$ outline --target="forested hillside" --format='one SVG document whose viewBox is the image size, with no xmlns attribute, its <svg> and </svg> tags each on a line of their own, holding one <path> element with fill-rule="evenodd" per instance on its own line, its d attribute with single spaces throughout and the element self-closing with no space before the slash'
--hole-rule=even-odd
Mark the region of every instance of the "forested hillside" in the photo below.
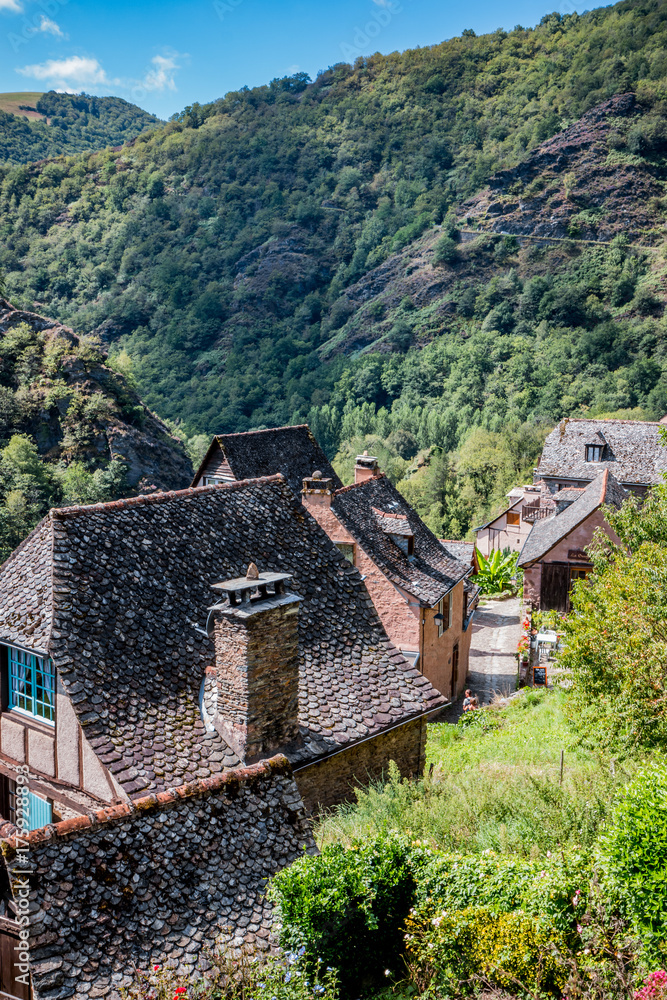
<svg viewBox="0 0 667 1000">
<path fill-rule="evenodd" d="M 528 469 L 543 430 L 566 413 L 631 410 L 639 415 L 661 416 L 667 407 L 664 385 L 664 247 L 667 80 L 667 7 L 656 0 L 625 2 L 582 15 L 548 15 L 538 27 L 477 37 L 470 31 L 441 45 L 334 66 L 310 82 L 303 74 L 230 94 L 209 106 L 194 106 L 127 147 L 39 165 L 0 167 L 0 262 L 11 299 L 29 308 L 43 308 L 80 331 L 97 332 L 115 356 L 122 348 L 147 404 L 190 434 L 231 431 L 308 419 L 332 456 L 341 442 L 372 432 L 384 443 L 395 430 L 410 436 L 391 454 L 408 463 L 420 449 L 438 447 L 443 455 L 463 445 L 475 427 L 490 435 L 518 428 L 511 469 Z M 464 533 L 491 495 L 475 488 L 461 511 L 430 523 Z"/>
<path fill-rule="evenodd" d="M 11 164 L 19 164 L 92 150 L 96 150 L 130 141 L 150 127 L 159 123 L 159 119 L 133 104 L 114 96 L 96 97 L 51 92 L 40 94 L 34 105 L 21 106 L 31 117 L 0 110 L 0 161 Z M 7 98 L 22 95 L 3 95 Z"/>
</svg>

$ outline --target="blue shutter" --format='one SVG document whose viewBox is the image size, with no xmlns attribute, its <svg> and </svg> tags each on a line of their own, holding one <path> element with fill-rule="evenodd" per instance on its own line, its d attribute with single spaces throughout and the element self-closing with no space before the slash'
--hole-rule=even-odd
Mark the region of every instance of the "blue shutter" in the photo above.
<svg viewBox="0 0 667 1000">
<path fill-rule="evenodd" d="M 50 803 L 44 799 L 39 797 L 32 793 L 28 793 L 28 799 L 29 813 L 27 829 L 30 831 L 38 829 L 52 822 L 52 807 Z"/>
</svg>

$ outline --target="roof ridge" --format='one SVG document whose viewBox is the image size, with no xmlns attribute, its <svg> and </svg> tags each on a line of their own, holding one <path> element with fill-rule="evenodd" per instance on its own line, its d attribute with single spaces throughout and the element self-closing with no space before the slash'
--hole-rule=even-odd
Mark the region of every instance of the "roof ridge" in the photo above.
<svg viewBox="0 0 667 1000">
<path fill-rule="evenodd" d="M 661 426 L 660 421 L 633 420 L 628 418 L 597 418 L 591 417 L 587 418 L 581 417 L 571 417 L 566 419 L 569 423 L 576 422 L 601 423 L 623 423 L 647 425 Z"/>
<path fill-rule="evenodd" d="M 397 514 L 399 513 L 388 512 L 376 507 L 371 504 L 371 508 L 375 514 L 377 514 L 383 517 L 405 520 L 408 518 L 406 513 Z"/>
<path fill-rule="evenodd" d="M 356 488 L 364 486 L 369 482 L 373 480 L 379 480 L 387 477 L 385 472 L 379 472 L 370 477 L 362 481 L 353 483 L 342 487 L 336 490 L 333 495 L 336 496 L 350 491 Z"/>
<path fill-rule="evenodd" d="M 31 844 L 40 844 L 52 840 L 63 839 L 74 833 L 92 829 L 140 813 L 145 813 L 153 809 L 163 809 L 187 798 L 199 798 L 213 793 L 226 786 L 249 782 L 263 776 L 274 774 L 292 774 L 292 768 L 287 758 L 281 753 L 244 768 L 227 769 L 212 777 L 194 781 L 136 799 L 131 802 L 114 805 L 37 829 L 28 833 L 19 834 L 23 844 L 26 840 Z M 16 849 L 18 833 L 6 838 L 10 846 Z"/>
<path fill-rule="evenodd" d="M 243 432 L 232 432 L 225 434 L 215 434 L 214 437 L 216 439 L 232 437 L 240 437 L 249 435 L 253 435 L 265 433 L 273 433 L 277 431 L 299 429 L 306 428 L 310 429 L 308 424 L 304 423 L 305 424 L 293 425 L 285 425 L 278 427 L 257 429 Z"/>
<path fill-rule="evenodd" d="M 285 478 L 280 472 L 274 475 L 198 487 L 189 487 L 181 490 L 160 492 L 89 505 L 78 505 L 62 508 L 54 508 L 46 515 L 54 519 L 66 519 L 89 513 L 95 513 L 125 509 L 133 507 L 163 503 L 189 496 L 196 496 L 223 490 L 232 490 L 242 488 L 252 484 L 262 484 L 274 482 L 286 482 Z"/>
</svg>

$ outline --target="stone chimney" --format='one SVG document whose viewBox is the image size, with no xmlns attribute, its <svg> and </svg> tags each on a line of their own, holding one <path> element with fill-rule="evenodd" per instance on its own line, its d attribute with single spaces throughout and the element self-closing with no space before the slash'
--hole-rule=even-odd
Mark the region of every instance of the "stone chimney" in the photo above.
<svg viewBox="0 0 667 1000">
<path fill-rule="evenodd" d="M 378 458 L 369 455 L 365 450 L 362 455 L 357 456 L 355 467 L 355 483 L 362 483 L 378 474 Z"/>
<path fill-rule="evenodd" d="M 335 491 L 332 478 L 324 478 L 321 472 L 316 469 L 311 476 L 303 479 L 302 502 L 307 506 L 331 507 L 332 498 Z"/>
<path fill-rule="evenodd" d="M 260 573 L 252 562 L 245 577 L 214 584 L 212 588 L 223 594 L 223 600 L 210 610 L 207 630 L 214 642 L 217 685 L 214 727 L 236 752 L 244 764 L 270 756 L 298 737 L 298 690 L 299 684 L 298 621 L 299 595 L 286 591 L 285 584 L 291 577 L 283 573 Z"/>
</svg>

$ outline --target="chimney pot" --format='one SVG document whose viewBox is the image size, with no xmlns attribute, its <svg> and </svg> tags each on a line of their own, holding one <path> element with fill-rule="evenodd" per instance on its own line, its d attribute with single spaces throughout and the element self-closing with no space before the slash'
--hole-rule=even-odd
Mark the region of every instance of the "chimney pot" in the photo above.
<svg viewBox="0 0 667 1000">
<path fill-rule="evenodd" d="M 259 573 L 255 564 L 251 563 L 246 577 L 214 584 L 212 588 L 228 596 L 230 602 L 217 604 L 210 610 L 208 631 L 214 643 L 217 690 L 214 725 L 216 729 L 236 752 L 243 763 L 249 763 L 270 755 L 299 737 L 298 714 L 299 664 L 298 643 L 298 619 L 299 595 L 285 591 L 285 581 L 291 577 L 283 573 Z M 256 577 L 249 576 L 253 567 Z M 214 703 L 209 694 L 208 705 Z"/>
<path fill-rule="evenodd" d="M 357 456 L 355 466 L 355 483 L 359 483 L 364 482 L 378 474 L 378 459 L 374 456 L 369 456 L 366 449 L 362 454 Z"/>
</svg>

